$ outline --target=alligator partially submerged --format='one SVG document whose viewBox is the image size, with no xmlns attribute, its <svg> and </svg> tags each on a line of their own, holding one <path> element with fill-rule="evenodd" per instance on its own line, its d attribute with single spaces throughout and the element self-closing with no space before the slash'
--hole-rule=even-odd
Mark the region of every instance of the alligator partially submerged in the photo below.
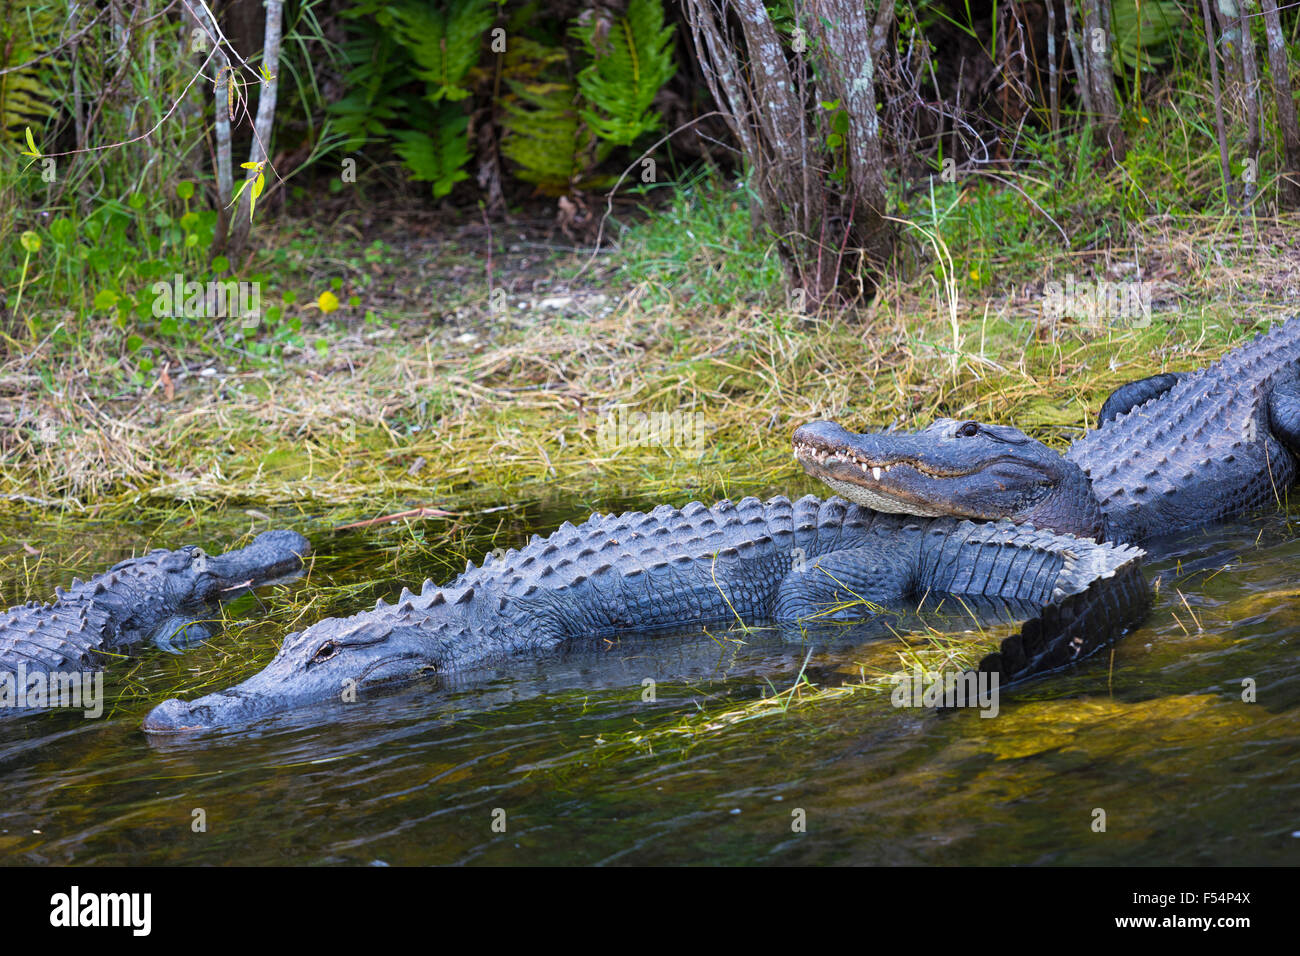
<svg viewBox="0 0 1300 956">
<path fill-rule="evenodd" d="M 942 418 L 919 433 L 853 433 L 830 421 L 814 422 L 795 431 L 795 454 L 806 469 L 844 497 L 886 512 L 987 520 L 1008 519 L 1090 538 L 1132 543 L 1216 521 L 1281 500 L 1296 476 L 1300 441 L 1300 321 L 1298 317 L 1278 326 L 1199 371 L 1154 376 L 1121 386 L 1103 406 L 1100 426 L 1074 443 L 1064 456 L 1011 427 Z"/>
<path fill-rule="evenodd" d="M 168 699 L 148 714 L 143 727 L 153 733 L 175 733 L 234 725 L 313 702 L 355 699 L 357 689 L 422 673 L 460 672 L 581 637 L 686 625 L 836 620 L 869 614 L 865 601 L 915 600 L 929 594 L 1020 602 L 1040 612 L 981 666 L 999 671 L 1003 683 L 1067 664 L 1112 640 L 1142 616 L 1149 599 L 1136 548 L 1105 545 L 1010 524 L 928 520 L 881 514 L 834 497 L 826 501 L 809 496 L 793 503 L 784 498 L 656 508 L 652 512 L 594 516 L 578 527 L 567 524 L 554 534 L 467 571 L 442 588 L 427 580 L 421 591 L 347 618 L 327 618 L 288 636 L 266 669 L 235 687 L 188 702 Z"/>
<path fill-rule="evenodd" d="M 303 536 L 291 531 L 279 530 L 259 534 L 246 548 L 212 556 L 193 546 L 171 551 L 161 549 L 124 561 L 86 581 L 74 580 L 70 589 L 56 588 L 56 599 L 50 603 L 29 602 L 0 614 L 0 684 L 12 692 L 7 700 L 23 699 L 25 689 L 55 676 L 98 670 L 108 653 L 151 640 L 166 651 L 202 636 L 195 623 L 217 603 L 242 591 L 298 571 L 311 545 Z"/>
</svg>

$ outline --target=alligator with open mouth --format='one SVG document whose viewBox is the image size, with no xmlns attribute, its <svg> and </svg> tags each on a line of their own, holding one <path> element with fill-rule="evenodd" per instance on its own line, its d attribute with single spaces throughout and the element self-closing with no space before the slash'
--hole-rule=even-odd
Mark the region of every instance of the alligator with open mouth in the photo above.
<svg viewBox="0 0 1300 956">
<path fill-rule="evenodd" d="M 99 669 L 107 655 L 149 640 L 170 652 L 205 635 L 200 620 L 215 604 L 245 590 L 298 571 L 311 546 L 304 536 L 284 529 L 260 533 L 246 548 L 211 556 L 194 546 L 171 551 L 160 549 L 122 562 L 84 582 L 76 579 L 68 590 L 56 588 L 56 599 L 50 603 L 31 602 L 11 608 L 0 616 L 0 682 L 10 683 L 22 674 L 26 686 L 9 688 L 22 698 L 27 687 L 51 677 Z"/>
<path fill-rule="evenodd" d="M 966 599 L 1014 602 L 1031 619 L 980 666 L 998 672 L 1001 685 L 1065 665 L 1107 644 L 1143 617 L 1149 596 L 1136 548 L 1094 542 L 1002 522 L 982 523 L 881 514 L 835 497 L 826 501 L 811 496 L 792 502 L 783 497 L 657 508 L 647 513 L 601 514 L 473 567 L 442 588 L 427 580 L 421 590 L 347 618 L 327 618 L 288 636 L 265 669 L 237 686 L 187 702 L 168 699 L 148 713 L 143 728 L 152 733 L 177 733 L 239 725 L 284 710 L 321 702 L 357 699 L 359 689 L 424 673 L 458 674 L 523 653 L 546 650 L 575 639 L 625 631 L 726 623 L 751 624 L 849 619 L 871 613 L 869 602 L 909 601 L 947 594 Z"/>
<path fill-rule="evenodd" d="M 832 421 L 812 422 L 794 432 L 794 454 L 807 470 L 844 497 L 880 511 L 989 521 L 1005 519 L 1099 540 L 1133 543 L 1217 521 L 1273 503 L 1281 504 L 1296 475 L 1300 441 L 1300 317 L 1278 325 L 1205 368 L 1186 373 L 1167 373 L 1129 383 L 1116 390 L 1102 408 L 1099 425 L 1061 454 L 1012 427 L 944 418 L 919 432 L 852 433 Z"/>
</svg>

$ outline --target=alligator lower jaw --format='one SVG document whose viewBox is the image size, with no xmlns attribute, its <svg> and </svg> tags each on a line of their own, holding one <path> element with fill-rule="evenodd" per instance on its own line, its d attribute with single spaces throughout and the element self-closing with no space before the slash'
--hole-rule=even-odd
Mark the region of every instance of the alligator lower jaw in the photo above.
<svg viewBox="0 0 1300 956">
<path fill-rule="evenodd" d="M 857 483 L 824 476 L 817 476 L 830 488 L 842 497 L 878 512 L 897 514 L 908 514 L 920 517 L 942 517 L 948 514 L 926 504 L 918 503 L 906 498 L 892 496 Z"/>
</svg>

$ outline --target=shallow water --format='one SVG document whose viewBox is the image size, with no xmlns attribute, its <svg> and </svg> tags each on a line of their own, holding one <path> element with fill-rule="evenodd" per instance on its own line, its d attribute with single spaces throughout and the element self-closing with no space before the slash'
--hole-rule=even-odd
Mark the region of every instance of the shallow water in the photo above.
<svg viewBox="0 0 1300 956">
<path fill-rule="evenodd" d="M 469 558 L 586 516 L 584 509 L 530 506 L 444 521 L 332 534 L 309 515 L 274 516 L 312 537 L 318 553 L 309 576 L 227 605 L 225 633 L 178 659 L 150 648 L 109 668 L 110 707 L 99 721 L 62 711 L 0 721 L 0 864 L 535 863 L 1292 863 L 1300 858 L 1300 682 L 1295 653 L 1300 630 L 1300 524 L 1274 512 L 1162 544 L 1146 569 L 1159 591 L 1148 621 L 1107 656 L 1003 694 L 999 716 L 893 709 L 884 689 L 825 699 L 702 730 L 703 715 L 720 715 L 793 684 L 801 670 L 819 687 L 856 679 L 860 666 L 896 667 L 900 638 L 880 625 L 809 634 L 698 632 L 607 642 L 497 668 L 449 686 L 430 681 L 407 685 L 373 699 L 272 718 L 247 730 L 198 738 L 152 739 L 138 730 L 142 716 L 158 699 L 225 687 L 262 668 L 281 634 L 330 613 L 351 613 L 428 576 L 446 580 Z M 58 526 L 0 518 L 0 607 L 50 592 L 74 573 L 84 575 L 148 547 L 198 543 L 217 551 L 262 520 L 234 513 L 186 527 Z M 1253 680 L 1257 701 L 1242 702 L 1244 680 Z M 643 700 L 646 676 L 655 678 L 655 701 Z"/>
</svg>

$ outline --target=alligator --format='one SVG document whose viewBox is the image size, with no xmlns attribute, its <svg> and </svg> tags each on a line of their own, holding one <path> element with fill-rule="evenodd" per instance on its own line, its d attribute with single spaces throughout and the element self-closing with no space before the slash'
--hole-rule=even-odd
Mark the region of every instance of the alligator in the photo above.
<svg viewBox="0 0 1300 956">
<path fill-rule="evenodd" d="M 150 733 L 180 733 L 240 725 L 279 711 L 331 700 L 355 700 L 358 689 L 427 673 L 457 675 L 525 653 L 547 650 L 581 638 L 684 626 L 845 620 L 870 613 L 869 602 L 914 601 L 930 594 L 1021 602 L 1038 613 L 979 666 L 999 672 L 1001 685 L 1067 664 L 1108 643 L 1143 616 L 1149 597 L 1136 548 L 1082 540 L 1003 522 L 976 523 L 945 518 L 926 520 L 874 512 L 842 499 L 807 497 L 794 502 L 783 497 L 657 508 L 647 513 L 596 514 L 578 527 L 566 523 L 555 533 L 467 570 L 445 587 L 427 580 L 418 595 L 404 589 L 397 601 L 345 618 L 326 618 L 286 637 L 276 655 L 262 671 L 237 686 L 187 702 L 166 699 L 147 715 L 143 728 Z"/>
<path fill-rule="evenodd" d="M 56 675 L 80 674 L 98 670 L 108 655 L 149 640 L 170 653 L 207 636 L 199 619 L 214 605 L 241 592 L 298 571 L 311 546 L 305 537 L 289 530 L 277 530 L 260 533 L 247 547 L 219 555 L 206 555 L 202 549 L 189 546 L 174 550 L 159 549 L 142 556 L 123 561 L 84 582 L 75 578 L 70 589 L 57 588 L 53 603 L 32 602 L 11 608 L 0 617 L 0 682 L 11 702 L 26 698 L 27 689 Z"/>
<path fill-rule="evenodd" d="M 1013 427 L 942 418 L 920 432 L 854 433 L 831 421 L 814 421 L 795 430 L 793 451 L 806 470 L 844 497 L 881 511 L 931 517 L 946 516 L 988 521 L 1004 519 L 1098 540 L 1132 544 L 1224 519 L 1281 500 L 1296 476 L 1300 441 L 1300 317 L 1270 329 L 1208 367 L 1190 372 L 1156 375 L 1120 386 L 1103 405 L 1098 428 L 1081 437 L 1062 455 Z"/>
</svg>

